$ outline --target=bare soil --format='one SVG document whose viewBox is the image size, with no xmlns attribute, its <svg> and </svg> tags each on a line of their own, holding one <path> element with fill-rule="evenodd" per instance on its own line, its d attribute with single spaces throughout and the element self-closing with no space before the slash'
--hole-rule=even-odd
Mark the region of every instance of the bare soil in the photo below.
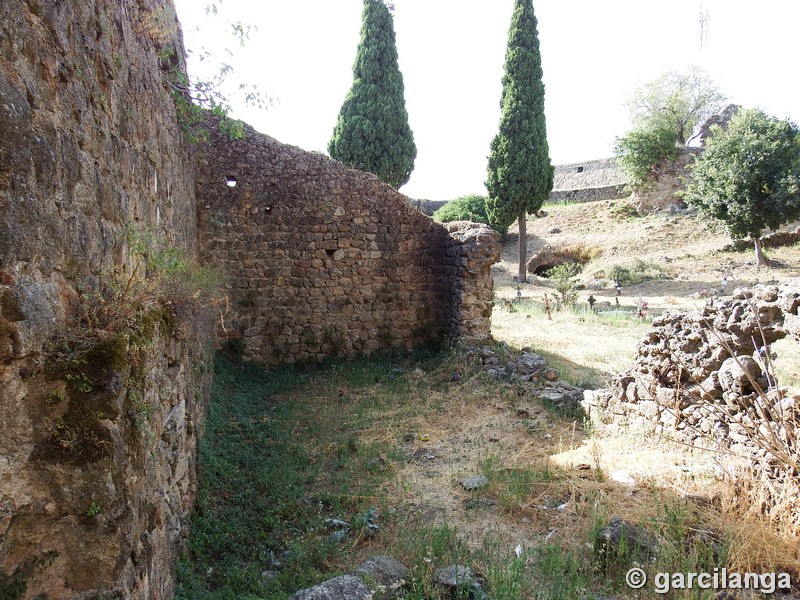
<svg viewBox="0 0 800 600">
<path fill-rule="evenodd" d="M 525 311 L 509 312 L 506 302 L 515 298 L 544 307 L 546 294 L 551 303 L 555 298 L 554 282 L 544 277 L 529 274 L 528 283 L 517 286 L 517 229 L 512 225 L 499 262 L 492 268 L 497 301 L 493 315 L 493 336 L 516 347 L 530 346 L 554 357 L 577 382 L 601 386 L 605 379 L 619 373 L 631 364 L 637 344 L 653 317 L 667 310 L 699 310 L 709 297 L 732 293 L 736 287 L 775 282 L 800 276 L 800 245 L 767 250 L 772 267 L 756 269 L 753 251 L 731 252 L 722 250 L 732 242 L 720 227 L 692 214 L 658 214 L 631 218 L 623 202 L 602 202 L 545 206 L 542 217 L 529 216 L 528 224 L 528 258 L 547 245 L 582 246 L 594 249 L 598 256 L 585 265 L 576 280 L 588 288 L 602 282 L 606 286 L 601 289 L 585 289 L 579 292 L 578 306 L 587 309 L 589 296 L 593 295 L 600 310 L 634 313 L 642 302 L 647 303 L 647 316 L 639 326 L 610 319 L 583 318 L 552 313 L 552 320 L 527 316 Z M 610 278 L 614 266 L 633 267 L 637 261 L 662 269 L 668 277 L 623 287 L 619 296 Z M 724 276 L 730 281 L 724 291 L 720 284 Z M 798 369 L 792 367 L 791 379 L 796 381 Z"/>
<path fill-rule="evenodd" d="M 672 502 L 685 503 L 700 523 L 729 531 L 741 529 L 731 560 L 744 564 L 759 552 L 776 552 L 793 567 L 800 567 L 797 551 L 789 550 L 766 529 L 752 528 L 734 512 L 720 510 L 722 499 L 731 492 L 720 457 L 663 441 L 606 437 L 602 432 L 584 432 L 584 423 L 560 419 L 511 384 L 488 397 L 483 387 L 465 382 L 428 401 L 436 410 L 419 410 L 407 465 L 398 473 L 396 494 L 410 511 L 426 522 L 455 525 L 471 544 L 480 544 L 487 534 L 511 549 L 519 544 L 527 548 L 548 542 L 585 543 L 599 507 L 612 515 L 635 520 L 658 518 L 658 509 Z M 579 304 L 586 307 L 589 294 L 624 313 L 643 301 L 648 303 L 648 317 L 607 319 L 574 311 L 553 311 L 551 321 L 543 311 L 545 295 L 553 299 L 553 283 L 546 278 L 530 276 L 530 283 L 517 286 L 517 238 L 513 228 L 505 242 L 500 263 L 494 267 L 496 303 L 493 319 L 493 337 L 517 349 L 527 347 L 545 356 L 567 381 L 595 388 L 631 365 L 638 341 L 650 326 L 652 315 L 668 309 L 698 310 L 710 295 L 721 294 L 720 281 L 724 275 L 731 279 L 727 294 L 736 287 L 800 276 L 800 248 L 792 247 L 768 250 L 775 267 L 755 269 L 753 252 L 723 252 L 730 239 L 720 230 L 688 214 L 631 217 L 612 202 L 544 207 L 545 216 L 528 220 L 528 256 L 548 244 L 580 244 L 596 248 L 598 256 L 584 267 L 578 279 L 583 284 L 606 278 L 614 264 L 628 265 L 637 259 L 660 265 L 671 277 L 624 288 L 619 296 L 613 286 L 580 292 Z M 531 493 L 518 498 L 508 492 L 508 474 L 522 468 L 557 473 L 534 484 Z M 488 489 L 479 494 L 463 489 L 459 482 L 464 477 L 490 472 L 496 475 Z M 797 380 L 798 349 L 786 346 L 787 368 Z M 540 307 L 539 311 L 512 310 L 505 300 Z"/>
</svg>

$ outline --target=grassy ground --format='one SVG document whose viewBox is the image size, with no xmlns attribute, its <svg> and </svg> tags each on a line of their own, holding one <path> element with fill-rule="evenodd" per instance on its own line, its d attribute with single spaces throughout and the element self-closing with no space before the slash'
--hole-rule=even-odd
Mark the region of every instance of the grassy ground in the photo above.
<svg viewBox="0 0 800 600">
<path fill-rule="evenodd" d="M 200 454 L 200 489 L 188 547 L 179 568 L 177 598 L 197 600 L 239 598 L 286 599 L 293 591 L 350 571 L 364 558 L 389 553 L 411 569 L 405 599 L 433 599 L 441 597 L 430 581 L 434 570 L 455 563 L 469 565 L 485 577 L 490 596 L 496 600 L 585 598 L 587 592 L 628 596 L 624 585 L 627 557 L 600 560 L 597 532 L 613 516 L 644 524 L 661 542 L 658 560 L 645 568 L 649 571 L 710 569 L 737 560 L 727 544 L 742 533 L 717 514 L 719 506 L 696 503 L 667 488 L 643 481 L 636 489 L 610 479 L 598 454 L 588 464 L 569 459 L 570 453 L 593 444 L 577 423 L 522 396 L 516 385 L 488 380 L 472 360 L 457 353 L 356 361 L 330 365 L 311 375 L 288 369 L 273 373 L 219 356 L 216 363 L 214 391 Z M 707 548 L 685 549 L 688 533 L 711 526 L 725 533 L 713 562 Z M 483 473 L 490 485 L 469 493 L 458 484 L 461 477 Z"/>
<path fill-rule="evenodd" d="M 655 561 L 642 565 L 651 577 L 658 572 L 728 569 L 800 572 L 797 541 L 780 537 L 721 475 L 717 457 L 656 440 L 610 438 L 592 430 L 577 415 L 562 415 L 538 402 L 524 385 L 488 379 L 475 360 L 457 352 L 332 363 L 312 374 L 289 369 L 271 372 L 221 356 L 217 358 L 213 398 L 200 451 L 200 488 L 188 546 L 179 568 L 177 599 L 285 599 L 294 591 L 350 571 L 369 555 L 390 554 L 411 568 L 405 599 L 439 599 L 430 579 L 435 570 L 453 563 L 468 564 L 487 579 L 486 589 L 494 600 L 670 597 L 711 598 L 712 592 L 631 592 L 623 581 L 631 556 L 602 557 L 599 551 L 598 531 L 614 516 L 642 525 L 660 542 Z M 629 212 L 605 202 L 576 206 L 546 207 L 547 216 L 528 222 L 530 252 L 548 243 L 589 245 L 599 250 L 577 279 L 585 285 L 622 265 L 633 274 L 660 271 L 666 279 L 629 281 L 618 299 L 613 288 L 580 291 L 577 310 L 544 311 L 544 295 L 555 296 L 553 282 L 542 278 L 518 287 L 511 277 L 517 272 L 513 232 L 494 271 L 496 299 L 492 333 L 508 345 L 495 348 L 500 356 L 527 347 L 544 356 L 562 378 L 579 387 L 596 388 L 631 365 L 637 343 L 649 327 L 650 317 L 666 309 L 699 309 L 725 273 L 741 284 L 785 279 L 800 274 L 800 247 L 771 250 L 775 268 L 755 271 L 750 253 L 720 253 L 728 238 L 692 216 L 631 217 Z M 793 340 L 776 343 L 778 376 L 785 385 L 800 382 L 800 354 Z M 489 484 L 478 491 L 465 491 L 458 481 L 478 473 L 487 476 Z M 719 544 L 688 543 L 706 530 L 714 530 Z M 648 318 L 633 317 L 633 308 L 640 299 L 649 303 Z M 589 293 L 605 310 L 601 315 L 587 310 Z"/>
</svg>

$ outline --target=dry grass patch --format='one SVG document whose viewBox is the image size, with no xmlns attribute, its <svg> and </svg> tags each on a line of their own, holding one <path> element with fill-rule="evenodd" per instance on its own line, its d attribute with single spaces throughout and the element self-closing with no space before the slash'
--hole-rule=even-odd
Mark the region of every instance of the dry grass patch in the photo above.
<svg viewBox="0 0 800 600">
<path fill-rule="evenodd" d="M 288 371 L 269 374 L 252 366 L 220 363 L 201 459 L 201 493 L 186 560 L 182 562 L 178 598 L 216 598 L 225 593 L 240 597 L 285 598 L 296 590 L 350 570 L 369 555 L 390 554 L 410 567 L 406 600 L 440 598 L 430 579 L 435 570 L 450 564 L 468 564 L 487 578 L 487 591 L 495 600 L 582 599 L 590 592 L 628 597 L 623 578 L 628 564 L 621 560 L 598 569 L 598 531 L 614 516 L 644 526 L 659 542 L 659 554 L 648 570 L 700 570 L 700 558 L 680 551 L 695 530 L 718 530 L 725 552 L 717 562 L 738 568 L 771 565 L 792 569 L 797 557 L 765 527 L 726 504 L 713 474 L 692 470 L 698 455 L 681 455 L 678 448 L 644 448 L 641 443 L 628 443 L 626 456 L 607 439 L 587 436 L 580 421 L 563 418 L 531 398 L 524 386 L 487 379 L 474 359 L 457 353 L 338 363 L 311 375 Z M 474 474 L 487 476 L 489 485 L 469 492 L 459 481 Z M 336 540 L 326 518 L 349 523 Z M 616 481 L 614 471 L 626 468 L 636 485 Z M 657 470 L 659 461 L 673 465 L 672 471 Z"/>
</svg>

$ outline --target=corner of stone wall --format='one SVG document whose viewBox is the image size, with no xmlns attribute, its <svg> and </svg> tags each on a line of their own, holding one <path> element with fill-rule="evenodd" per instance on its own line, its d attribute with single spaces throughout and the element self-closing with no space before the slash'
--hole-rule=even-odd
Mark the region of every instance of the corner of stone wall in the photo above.
<svg viewBox="0 0 800 600">
<path fill-rule="evenodd" d="M 447 269 L 452 279 L 451 285 L 453 295 L 450 319 L 450 335 L 452 340 L 468 344 L 477 344 L 491 339 L 491 317 L 493 305 L 493 280 L 490 267 L 500 260 L 501 238 L 498 232 L 483 224 L 465 221 L 458 221 L 444 224 L 447 234 L 445 250 Z"/>
</svg>

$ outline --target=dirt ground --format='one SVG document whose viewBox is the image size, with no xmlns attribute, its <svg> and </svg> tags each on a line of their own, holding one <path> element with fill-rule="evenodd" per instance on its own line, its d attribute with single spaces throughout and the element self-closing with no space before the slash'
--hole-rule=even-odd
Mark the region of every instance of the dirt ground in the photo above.
<svg viewBox="0 0 800 600">
<path fill-rule="evenodd" d="M 555 296 L 553 280 L 529 274 L 529 282 L 518 287 L 515 280 L 518 270 L 516 225 L 512 226 L 499 263 L 493 267 L 496 301 L 493 317 L 493 337 L 518 347 L 530 346 L 547 355 L 552 354 L 574 373 L 575 383 L 590 383 L 598 387 L 607 378 L 619 373 L 631 364 L 638 341 L 647 330 L 652 318 L 668 310 L 697 311 L 712 296 L 731 294 L 735 288 L 760 283 L 773 283 L 800 276 L 800 245 L 766 249 L 772 267 L 756 269 L 753 251 L 731 252 L 722 250 L 732 242 L 722 229 L 692 214 L 658 214 L 632 218 L 618 203 L 602 201 L 582 204 L 544 206 L 544 216 L 528 218 L 528 259 L 546 245 L 582 246 L 594 249 L 598 256 L 585 265 L 575 280 L 590 288 L 593 282 L 606 282 L 603 289 L 584 289 L 579 292 L 578 306 L 588 310 L 588 298 L 592 294 L 601 310 L 633 310 L 643 302 L 647 303 L 647 318 L 638 326 L 630 322 L 553 314 L 553 320 L 508 310 L 505 301 L 517 298 L 543 307 L 545 293 L 552 302 Z M 668 278 L 623 287 L 619 296 L 610 279 L 614 265 L 630 267 L 639 260 L 662 269 Z M 793 344 L 781 344 L 788 383 L 800 382 L 800 356 Z M 721 285 L 723 276 L 730 280 L 723 293 Z M 785 227 L 791 230 L 797 223 Z"/>
<path fill-rule="evenodd" d="M 442 409 L 420 418 L 414 440 L 408 444 L 409 461 L 399 475 L 407 508 L 430 523 L 452 523 L 476 545 L 489 533 L 510 549 L 520 545 L 525 548 L 549 541 L 580 543 L 592 526 L 599 507 L 613 516 L 636 519 L 654 518 L 657 502 L 688 502 L 704 524 L 729 528 L 738 526 L 735 516 L 703 508 L 726 493 L 725 468 L 717 456 L 658 440 L 615 438 L 584 430 L 585 423 L 554 418 L 546 409 L 510 388 L 505 394 L 487 398 L 468 386 L 440 399 Z M 650 315 L 644 320 L 629 319 L 606 323 L 592 315 L 563 311 L 548 321 L 543 312 L 508 311 L 501 301 L 517 298 L 542 305 L 544 293 L 553 296 L 553 282 L 532 275 L 528 284 L 517 287 L 517 238 L 513 228 L 503 250 L 501 262 L 494 267 L 496 302 L 493 318 L 493 337 L 516 348 L 529 347 L 546 357 L 570 383 L 596 387 L 631 365 L 636 345 L 650 326 L 651 314 L 670 309 L 694 310 L 702 306 L 708 293 L 717 295 L 723 275 L 733 280 L 726 293 L 741 285 L 778 281 L 800 275 L 800 247 L 772 249 L 767 252 L 775 267 L 755 269 L 753 252 L 729 253 L 721 249 L 731 241 L 723 232 L 690 215 L 657 215 L 631 219 L 608 201 L 587 204 L 545 207 L 546 216 L 528 220 L 528 257 L 547 244 L 580 244 L 597 248 L 599 256 L 586 265 L 578 280 L 586 283 L 607 273 L 613 264 L 627 264 L 635 259 L 660 264 L 672 278 L 647 282 L 621 290 L 620 306 L 630 308 L 642 300 L 648 302 Z M 545 471 L 556 470 L 560 475 L 536 483 L 533 494 L 522 498 L 508 497 L 503 484 L 491 483 L 486 494 L 476 496 L 458 483 L 465 477 L 492 471 L 499 480 L 516 469 L 533 465 Z M 590 293 L 600 302 L 617 303 L 616 289 L 581 290 L 579 304 L 585 305 Z"/>
</svg>

